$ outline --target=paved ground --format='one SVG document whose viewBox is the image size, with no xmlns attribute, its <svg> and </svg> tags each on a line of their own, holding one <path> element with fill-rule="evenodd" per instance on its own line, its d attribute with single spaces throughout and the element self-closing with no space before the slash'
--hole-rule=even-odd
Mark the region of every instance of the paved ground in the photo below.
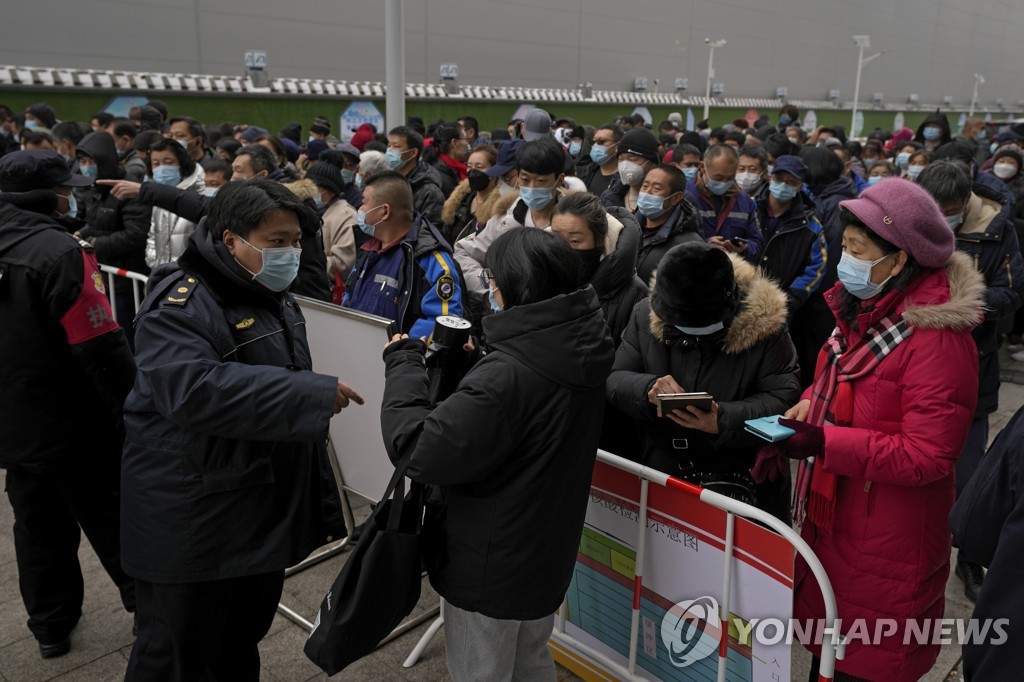
<svg viewBox="0 0 1024 682">
<path fill-rule="evenodd" d="M 0 503 L 0 682 L 85 681 L 104 681 L 121 679 L 132 644 L 131 617 L 121 609 L 116 589 L 106 576 L 90 547 L 84 541 L 80 552 L 87 588 L 83 617 L 72 638 L 72 652 L 63 657 L 45 661 L 39 657 L 37 645 L 25 626 L 26 616 L 18 590 L 11 525 L 14 519 L 5 495 Z M 448 680 L 444 662 L 443 633 L 434 638 L 416 667 L 404 669 L 401 662 L 427 627 L 425 623 L 347 669 L 339 678 L 380 682 L 387 680 L 429 681 Z M 306 631 L 279 615 L 261 646 L 263 680 L 293 682 L 327 679 L 306 657 L 302 652 Z M 283 599 L 284 604 L 312 619 L 324 593 L 346 559 L 343 553 L 286 580 Z M 991 430 L 993 437 L 1024 402 L 1024 386 L 1005 383 L 1001 391 L 1001 410 L 991 417 Z M 936 665 L 925 681 L 959 680 L 960 647 L 945 646 Z M 972 610 L 959 582 L 951 575 L 947 591 L 947 618 L 968 618 Z M 794 680 L 806 680 L 809 658 L 798 646 L 794 651 Z M 416 614 L 437 604 L 437 597 L 424 580 L 424 590 Z M 1024 363 L 1006 363 L 1007 378 L 1024 375 Z M 354 510 L 360 519 L 368 512 L 363 504 Z M 576 679 L 565 670 L 559 670 L 559 679 Z"/>
</svg>

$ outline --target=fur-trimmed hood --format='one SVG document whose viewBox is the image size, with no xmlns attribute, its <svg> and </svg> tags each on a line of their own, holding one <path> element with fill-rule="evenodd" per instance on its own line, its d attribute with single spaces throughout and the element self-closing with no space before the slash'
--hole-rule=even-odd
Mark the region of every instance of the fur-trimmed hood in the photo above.
<svg viewBox="0 0 1024 682">
<path fill-rule="evenodd" d="M 729 254 L 741 300 L 740 307 L 727 332 L 722 344 L 725 354 L 738 355 L 785 329 L 787 314 L 787 301 L 785 293 L 771 280 L 763 275 L 752 265 L 733 254 Z M 664 321 L 651 309 L 650 314 L 650 332 L 657 341 L 664 341 Z M 650 290 L 655 291 L 657 273 L 651 277 Z"/>
<path fill-rule="evenodd" d="M 310 179 L 304 179 L 284 184 L 283 186 L 291 191 L 302 200 L 309 199 L 315 199 L 320 193 L 315 183 Z"/>
<path fill-rule="evenodd" d="M 472 192 L 468 180 L 463 180 L 457 186 L 449 198 L 445 201 L 442 211 L 442 225 L 453 225 L 459 208 Z M 508 207 L 499 211 L 496 207 L 503 198 L 498 191 L 492 191 L 488 197 L 480 202 L 474 215 L 480 224 L 486 224 L 491 217 L 506 212 Z"/>
<path fill-rule="evenodd" d="M 923 300 L 914 300 L 915 296 L 908 297 L 902 314 L 904 320 L 913 327 L 923 329 L 947 329 L 955 331 L 967 331 L 982 323 L 984 317 L 986 286 L 983 276 L 974 266 L 969 255 L 958 251 L 953 253 L 946 265 L 945 273 L 949 283 L 949 301 L 933 305 Z M 931 292 L 924 292 L 922 296 L 926 296 Z"/>
</svg>

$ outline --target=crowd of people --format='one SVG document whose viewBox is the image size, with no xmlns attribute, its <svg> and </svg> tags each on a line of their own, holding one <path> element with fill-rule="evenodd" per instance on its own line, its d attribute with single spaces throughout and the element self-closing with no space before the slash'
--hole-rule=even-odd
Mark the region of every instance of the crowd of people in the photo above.
<svg viewBox="0 0 1024 682">
<path fill-rule="evenodd" d="M 410 477 L 440 488 L 449 505 L 446 565 L 430 577 L 453 609 L 445 630 L 469 644 L 447 659 L 454 678 L 468 680 L 494 642 L 519 636 L 525 650 L 490 659 L 540 680 L 551 613 L 568 585 L 595 446 L 736 497 L 798 525 L 830 575 L 844 620 L 942 618 L 952 538 L 947 516 L 961 494 L 975 505 L 991 415 L 998 407 L 1000 345 L 1023 360 L 1024 127 L 995 128 L 972 116 L 955 136 L 945 113 L 929 114 L 916 130 L 871 131 L 864 140 L 849 139 L 841 125 L 804 130 L 792 104 L 770 118 L 685 129 L 677 112 L 654 127 L 638 113 L 591 126 L 538 109 L 489 132 L 473 117 L 337 132 L 325 116 L 272 133 L 256 124 L 208 125 L 154 100 L 119 119 L 100 112 L 88 122 L 63 121 L 43 102 L 16 113 L 0 104 L 0 309 L 10 333 L 3 335 L 4 412 L 4 455 L 22 594 L 43 657 L 63 655 L 81 612 L 82 580 L 75 553 L 82 527 L 118 587 L 139 631 L 126 679 L 252 679 L 287 567 L 344 531 L 323 443 L 330 417 L 362 398 L 342 380 L 314 373 L 295 293 L 392 320 L 384 423 L 391 458 L 411 457 Z M 438 316 L 463 316 L 473 324 L 475 365 L 454 396 L 434 407 L 423 397 L 422 359 Z M 938 645 L 906 645 L 898 636 L 879 645 L 849 644 L 837 680 L 916 680 L 931 669 Z M 546 538 L 548 549 L 489 575 L 501 589 L 481 588 L 488 553 L 509 557 L 536 532 L 522 519 L 562 519 Z M 980 597 L 992 551 L 961 537 L 955 572 L 972 602 Z M 798 560 L 795 611 L 801 619 L 824 616 L 818 585 Z M 150 276 L 138 311 L 129 279 L 118 279 L 111 309 L 97 262 Z M 744 429 L 745 420 L 778 415 L 796 435 L 770 446 Z M 558 503 L 529 518 L 506 503 L 539 481 Z M 659 409 L 662 394 L 710 393 L 710 408 Z M 74 455 L 85 446 L 105 464 L 86 471 Z M 251 520 L 242 532 L 215 521 L 226 513 Z"/>
</svg>

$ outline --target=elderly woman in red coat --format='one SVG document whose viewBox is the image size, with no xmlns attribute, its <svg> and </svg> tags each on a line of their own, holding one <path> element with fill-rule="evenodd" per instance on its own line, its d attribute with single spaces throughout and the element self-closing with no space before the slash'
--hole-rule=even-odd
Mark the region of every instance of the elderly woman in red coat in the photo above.
<svg viewBox="0 0 1024 682">
<path fill-rule="evenodd" d="M 814 383 L 781 422 L 797 430 L 793 438 L 762 450 L 753 472 L 757 478 L 776 473 L 789 458 L 801 459 L 796 510 L 804 537 L 823 564 L 835 592 L 842 632 L 849 637 L 844 659 L 838 662 L 836 680 L 910 681 L 920 679 L 935 663 L 940 646 L 907 630 L 909 622 L 942 618 L 952 542 L 947 517 L 955 499 L 955 462 L 964 444 L 975 408 L 978 383 L 978 354 L 969 332 L 981 321 L 984 283 L 967 256 L 954 252 L 954 237 L 933 199 L 913 182 L 895 179 L 868 188 L 859 199 L 842 201 L 843 251 L 838 267 L 839 283 L 824 296 L 837 318 L 837 327 L 819 355 Z M 802 621 L 825 618 L 822 594 L 805 563 L 797 560 L 794 617 Z M 808 645 L 815 657 L 815 681 L 820 640 Z"/>
</svg>

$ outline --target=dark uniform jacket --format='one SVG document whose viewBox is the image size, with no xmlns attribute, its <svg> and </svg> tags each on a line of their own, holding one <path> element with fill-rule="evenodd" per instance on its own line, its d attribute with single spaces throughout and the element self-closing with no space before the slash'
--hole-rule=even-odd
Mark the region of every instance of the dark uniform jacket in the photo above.
<svg viewBox="0 0 1024 682">
<path fill-rule="evenodd" d="M 0 466 L 21 468 L 41 473 L 65 470 L 70 465 L 86 462 L 99 467 L 105 460 L 115 472 L 121 443 L 121 406 L 134 380 L 135 366 L 123 332 L 114 321 L 105 291 L 106 279 L 99 273 L 93 248 L 66 233 L 59 224 L 43 215 L 0 203 L 0 336 Z"/>
<path fill-rule="evenodd" d="M 281 570 L 300 561 L 322 542 L 321 486 L 317 460 L 327 435 L 338 379 L 313 373 L 302 314 L 289 293 L 274 294 L 250 279 L 219 240 L 214 240 L 204 221 L 197 226 L 175 272 L 156 284 L 144 302 L 136 322 L 138 379 L 124 406 L 127 437 L 122 464 L 122 562 L 127 574 L 154 583 L 179 583 L 217 580 Z"/>
<path fill-rule="evenodd" d="M 454 394 L 435 408 L 430 404 L 421 342 L 404 341 L 385 352 L 386 380 L 381 419 L 389 456 L 395 462 L 411 452 L 408 474 L 415 481 L 440 486 L 445 507 L 444 518 L 431 534 L 428 569 L 432 586 L 451 604 L 492 618 L 530 620 L 550 615 L 559 607 L 569 584 L 583 525 L 604 402 L 604 385 L 612 363 L 613 349 L 594 289 L 589 288 L 484 318 L 484 331 L 492 350 L 469 371 Z"/>
</svg>

